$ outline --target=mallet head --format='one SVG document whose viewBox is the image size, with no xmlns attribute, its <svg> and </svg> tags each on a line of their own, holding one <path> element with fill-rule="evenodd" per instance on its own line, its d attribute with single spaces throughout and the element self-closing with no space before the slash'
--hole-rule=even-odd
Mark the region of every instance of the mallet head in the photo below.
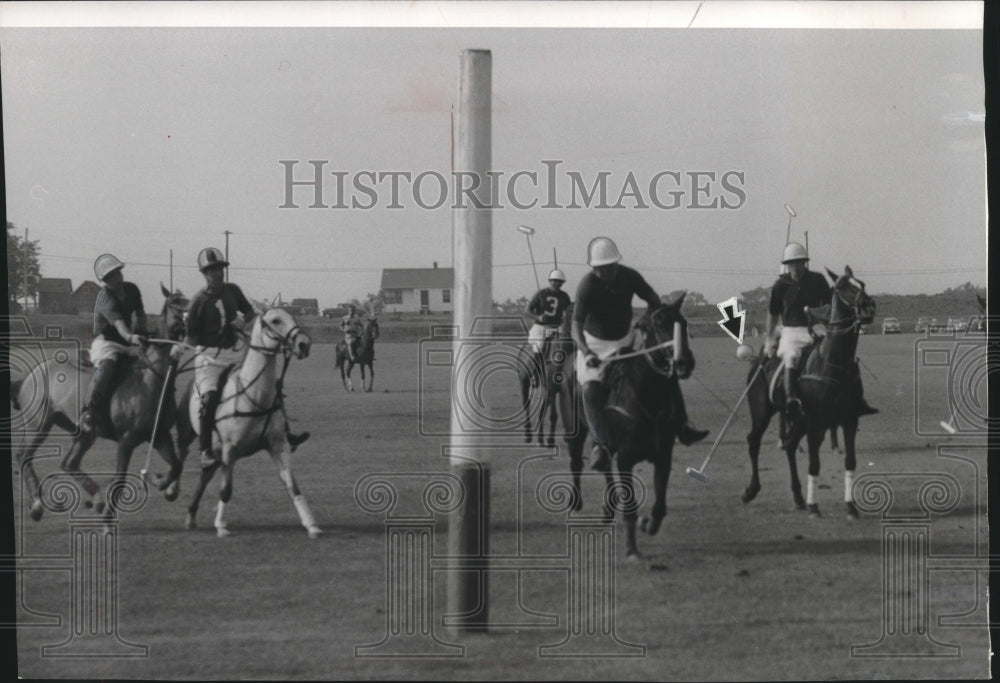
<svg viewBox="0 0 1000 683">
<path fill-rule="evenodd" d="M 535 229 L 528 226 L 522 225 L 518 225 L 517 230 L 529 236 L 535 234 Z"/>
<path fill-rule="evenodd" d="M 939 424 L 944 430 L 953 435 L 957 433 L 957 431 L 951 424 L 947 422 L 941 421 Z"/>
<path fill-rule="evenodd" d="M 687 475 L 697 480 L 702 483 L 708 483 L 709 478 L 706 474 L 701 471 L 689 466 L 686 470 Z"/>
</svg>

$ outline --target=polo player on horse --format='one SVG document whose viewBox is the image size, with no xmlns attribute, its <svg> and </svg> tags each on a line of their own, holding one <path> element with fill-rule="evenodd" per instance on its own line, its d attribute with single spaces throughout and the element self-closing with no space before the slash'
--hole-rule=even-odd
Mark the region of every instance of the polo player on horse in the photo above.
<svg viewBox="0 0 1000 683">
<path fill-rule="evenodd" d="M 348 313 L 342 317 L 340 326 L 344 334 L 344 338 L 350 359 L 352 363 L 357 361 L 357 348 L 363 329 L 363 321 L 354 304 L 350 304 L 348 308 Z"/>
<path fill-rule="evenodd" d="M 823 316 L 829 309 L 831 290 L 824 275 L 807 270 L 809 258 L 806 248 L 798 242 L 789 242 L 783 250 L 782 263 L 788 266 L 787 272 L 781 275 L 772 287 L 766 326 L 765 356 L 772 358 L 776 354 L 782 359 L 786 392 L 785 413 L 790 420 L 801 420 L 804 416 L 799 395 L 799 365 L 803 350 L 815 341 L 809 327 L 809 316 Z M 879 412 L 865 401 L 862 392 L 860 372 L 855 360 L 853 374 L 858 387 L 860 415 L 869 415 Z M 779 317 L 782 324 L 779 342 L 777 332 L 777 325 Z"/>
<path fill-rule="evenodd" d="M 220 398 L 220 382 L 232 367 L 243 361 L 244 349 L 236 349 L 238 331 L 241 335 L 243 327 L 255 317 L 256 311 L 236 283 L 224 282 L 224 270 L 229 264 L 218 249 L 210 247 L 202 250 L 198 256 L 198 266 L 206 281 L 206 286 L 192 297 L 187 314 L 187 336 L 184 343 L 189 347 L 195 347 L 197 352 L 195 364 L 194 387 L 200 397 L 201 405 L 199 412 L 199 442 L 202 468 L 211 468 L 216 460 L 212 447 L 215 414 Z M 295 447 L 308 438 L 308 432 L 300 436 L 288 435 L 290 444 Z M 176 345 L 170 353 L 175 360 L 183 354 L 184 346 Z"/>
<path fill-rule="evenodd" d="M 658 295 L 637 271 L 619 263 L 622 257 L 614 242 L 606 237 L 595 237 L 588 246 L 588 264 L 592 269 L 581 281 L 578 287 L 572 322 L 572 337 L 577 345 L 576 373 L 583 390 L 584 411 L 594 444 L 593 453 L 596 459 L 591 468 L 602 471 L 610 470 L 614 449 L 612 433 L 603 412 L 609 393 L 603 382 L 607 361 L 622 349 L 630 345 L 633 339 L 631 303 L 633 296 L 640 296 L 651 310 L 663 305 Z M 709 431 L 696 429 L 688 420 L 679 383 L 673 383 L 676 393 L 674 418 L 677 423 L 677 437 L 685 445 L 690 445 L 706 437 Z"/>
<path fill-rule="evenodd" d="M 94 264 L 95 275 L 104 284 L 95 301 L 93 332 L 94 337 L 90 350 L 90 356 L 94 371 L 80 421 L 81 437 L 88 437 L 92 442 L 97 435 L 112 437 L 114 430 L 111 424 L 110 401 L 116 385 L 121 376 L 119 370 L 124 360 L 122 352 L 130 345 L 141 345 L 147 341 L 143 334 L 133 333 L 132 329 L 146 331 L 146 317 L 140 291 L 136 285 L 123 279 L 122 270 L 125 264 L 110 253 L 99 255 Z"/>
<path fill-rule="evenodd" d="M 543 348 L 546 340 L 557 334 L 562 323 L 564 315 L 571 302 L 568 294 L 561 289 L 566 279 L 564 272 L 557 268 L 549 273 L 549 287 L 538 290 L 526 307 L 525 313 L 535 319 L 528 333 L 528 340 L 535 358 L 530 367 L 543 368 Z M 538 373 L 530 372 L 531 387 L 536 387 L 538 383 Z"/>
</svg>

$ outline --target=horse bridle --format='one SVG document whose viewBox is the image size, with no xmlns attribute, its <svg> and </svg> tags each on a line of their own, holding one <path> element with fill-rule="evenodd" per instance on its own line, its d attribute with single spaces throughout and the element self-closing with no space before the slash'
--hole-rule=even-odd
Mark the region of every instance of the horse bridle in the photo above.
<svg viewBox="0 0 1000 683">
<path fill-rule="evenodd" d="M 266 312 L 259 315 L 262 329 L 262 335 L 273 341 L 277 342 L 277 346 L 273 347 L 269 346 L 258 346 L 251 343 L 247 344 L 250 348 L 266 355 L 277 355 L 280 351 L 287 359 L 294 351 L 291 344 L 291 339 L 297 334 L 304 331 L 298 324 L 293 325 L 291 329 L 283 336 L 270 324 L 266 321 Z"/>
<path fill-rule="evenodd" d="M 859 329 L 862 324 L 862 318 L 864 314 L 862 310 L 861 295 L 864 291 L 864 286 L 861 282 L 861 287 L 857 289 L 853 302 L 848 302 L 845 298 L 841 296 L 836 285 L 834 287 L 834 298 L 842 300 L 847 304 L 851 311 L 851 318 L 842 321 L 830 322 L 827 326 L 827 334 L 832 336 L 849 333 Z M 841 323 L 847 323 L 843 326 Z"/>
<path fill-rule="evenodd" d="M 655 372 L 665 377 L 672 378 L 677 376 L 677 371 L 676 364 L 673 357 L 662 353 L 667 348 L 673 349 L 678 342 L 677 338 L 661 342 L 656 332 L 656 326 L 653 320 L 656 312 L 654 311 L 649 314 L 649 329 L 642 328 L 646 338 L 651 334 L 656 343 L 652 346 L 647 346 L 639 351 L 646 359 L 651 369 Z M 655 356 L 658 353 L 667 357 L 662 364 L 657 362 Z"/>
</svg>

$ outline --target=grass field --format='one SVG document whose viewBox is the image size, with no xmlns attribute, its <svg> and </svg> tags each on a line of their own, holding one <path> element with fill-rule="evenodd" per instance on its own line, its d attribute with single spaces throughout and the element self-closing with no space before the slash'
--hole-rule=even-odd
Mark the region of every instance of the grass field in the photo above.
<svg viewBox="0 0 1000 683">
<path fill-rule="evenodd" d="M 971 409 L 956 418 L 964 433 L 948 439 L 936 423 L 949 418 L 948 367 L 921 367 L 917 336 L 863 336 L 860 346 L 867 397 L 882 413 L 863 420 L 858 437 L 858 475 L 879 476 L 892 498 L 886 515 L 869 512 L 853 522 L 843 516 L 843 458 L 823 445 L 819 520 L 794 510 L 784 455 L 776 450 L 773 425 L 761 457 L 763 491 L 747 506 L 739 498 L 749 478 L 747 409 L 743 406 L 709 466 L 707 486 L 683 475 L 686 465 L 699 466 L 742 389 L 748 367 L 736 361 L 732 341 L 696 337 L 697 371 L 684 385 L 690 415 L 713 433 L 703 444 L 675 450 L 666 521 L 657 537 L 640 536 L 643 561 L 626 561 L 622 526 L 617 527 L 614 594 L 615 631 L 619 640 L 644 646 L 643 656 L 547 658 L 538 649 L 565 638 L 568 591 L 566 571 L 491 571 L 490 618 L 518 627 L 496 627 L 484 634 L 456 634 L 442 627 L 446 576 L 434 572 L 434 632 L 440 640 L 465 646 L 464 656 L 451 658 L 357 658 L 354 646 L 378 643 L 387 634 L 385 516 L 366 512 L 355 500 L 355 485 L 370 473 L 396 474 L 399 513 L 418 510 L 427 473 L 448 473 L 444 436 L 420 436 L 446 422 L 450 396 L 446 379 L 420 370 L 421 348 L 417 343 L 379 343 L 374 392 L 347 394 L 333 372 L 333 346 L 319 343 L 307 360 L 293 362 L 286 381 L 290 414 L 313 437 L 293 455 L 295 473 L 325 535 L 309 540 L 269 460 L 263 453 L 238 463 L 228 518 L 232 537 L 217 539 L 211 525 L 218 486 L 212 485 L 203 502 L 198 530 L 183 529 L 184 513 L 198 472 L 184 471 L 180 500 L 169 504 L 155 491 L 140 511 L 122 518 L 118 538 L 118 635 L 127 641 L 148 646 L 148 656 L 135 659 L 46 657 L 40 649 L 70 638 L 71 578 L 67 571 L 25 571 L 19 592 L 18 671 L 29 678 L 314 679 L 422 679 L 753 680 L 987 677 L 989 644 L 986 623 L 986 450 Z M 534 501 L 535 487 L 543 476 L 569 469 L 563 444 L 556 455 L 513 434 L 492 459 L 491 550 L 494 554 L 565 554 L 567 516 L 546 511 Z M 48 513 L 38 524 L 27 518 L 14 466 L 15 520 L 21 567 L 70 552 L 68 515 Z M 928 563 L 926 593 L 911 596 L 912 583 L 883 585 L 884 534 L 902 523 L 925 530 L 930 542 L 912 557 Z M 913 597 L 922 610 L 906 624 L 926 624 L 927 632 L 898 634 L 884 643 L 890 658 L 853 657 L 851 648 L 881 640 L 885 617 Z M 514 418 L 519 403 L 513 373 L 497 373 L 488 388 L 489 409 Z M 106 473 L 114 459 L 110 442 L 102 442 L 85 458 L 85 470 Z M 591 479 L 584 484 L 585 512 L 597 509 L 603 488 Z M 36 461 L 41 476 L 58 471 L 58 459 L 50 453 Z M 445 549 L 446 519 L 437 517 L 434 552 Z M 45 619 L 38 614 L 63 615 L 60 625 L 28 627 Z M 538 625 L 537 613 L 557 615 L 558 625 Z M 136 452 L 130 471 L 139 472 L 146 447 Z M 651 468 L 640 465 L 639 474 L 651 485 Z M 947 557 L 962 559 L 965 569 L 950 568 Z M 804 480 L 805 453 L 798 456 Z"/>
</svg>

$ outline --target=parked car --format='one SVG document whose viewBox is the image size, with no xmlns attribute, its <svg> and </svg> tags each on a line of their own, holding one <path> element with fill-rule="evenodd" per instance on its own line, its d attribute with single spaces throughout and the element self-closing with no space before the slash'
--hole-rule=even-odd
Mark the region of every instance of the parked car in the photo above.
<svg viewBox="0 0 1000 683">
<path fill-rule="evenodd" d="M 341 318 L 348 313 L 348 309 L 345 307 L 334 307 L 332 308 L 324 308 L 322 311 L 322 317 L 327 318 Z"/>
<path fill-rule="evenodd" d="M 920 333 L 931 331 L 937 326 L 936 318 L 926 317 L 919 317 L 915 327 L 915 332 Z"/>
<path fill-rule="evenodd" d="M 893 317 L 888 317 L 883 320 L 882 327 L 882 334 L 901 334 L 901 327 L 898 319 Z"/>
<path fill-rule="evenodd" d="M 964 319 L 960 318 L 949 318 L 947 324 L 947 329 L 950 331 L 962 332 L 966 331 L 968 326 L 968 322 Z"/>
</svg>

